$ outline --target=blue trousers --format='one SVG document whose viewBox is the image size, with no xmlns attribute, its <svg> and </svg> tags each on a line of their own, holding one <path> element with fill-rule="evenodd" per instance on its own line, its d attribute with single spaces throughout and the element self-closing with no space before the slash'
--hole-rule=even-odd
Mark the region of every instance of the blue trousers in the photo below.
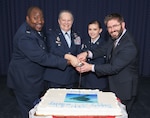
<svg viewBox="0 0 150 118">
<path fill-rule="evenodd" d="M 22 115 L 22 118 L 29 118 L 29 111 L 34 107 L 34 103 L 37 99 L 41 97 L 41 93 L 43 92 L 32 92 L 34 91 L 28 92 L 23 92 L 16 90 L 14 90 L 14 93 L 16 97 L 19 107 L 20 110 Z"/>
</svg>

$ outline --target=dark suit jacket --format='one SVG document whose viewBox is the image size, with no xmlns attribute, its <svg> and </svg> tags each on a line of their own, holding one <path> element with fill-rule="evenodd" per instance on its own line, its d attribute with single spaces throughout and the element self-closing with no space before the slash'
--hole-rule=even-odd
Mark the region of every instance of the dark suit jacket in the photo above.
<svg viewBox="0 0 150 118">
<path fill-rule="evenodd" d="M 95 74 L 97 73 L 90 72 L 86 72 L 88 73 L 81 74 L 83 75 L 82 80 L 82 87 L 85 88 L 95 89 L 104 90 L 108 87 L 108 81 L 106 76 L 102 77 L 99 77 Z M 86 50 L 92 50 L 97 48 L 105 44 L 105 40 L 103 38 L 99 38 L 93 45 L 90 40 L 92 39 L 88 38 L 90 39 L 88 40 L 84 43 L 85 45 L 83 51 Z M 105 57 L 106 56 L 94 59 L 88 59 L 87 62 L 91 64 L 104 64 L 105 62 Z"/>
<path fill-rule="evenodd" d="M 16 33 L 14 37 L 13 48 L 13 53 L 11 61 L 9 65 L 7 82 L 8 86 L 9 87 L 17 90 L 24 91 L 42 91 L 43 89 L 43 74 L 45 70 L 45 67 L 43 66 L 57 67 L 60 69 L 65 69 L 67 65 L 67 61 L 64 59 L 50 54 L 46 51 L 45 38 L 40 36 L 35 30 L 31 29 L 27 23 L 26 22 L 22 24 Z"/>
<path fill-rule="evenodd" d="M 48 31 L 48 35 L 47 33 L 48 39 L 48 43 L 49 51 L 54 54 L 59 56 L 62 57 L 65 55 L 63 54 L 69 53 L 76 56 L 77 54 L 81 52 L 81 40 L 79 35 L 78 37 L 78 34 L 72 31 L 71 34 L 71 47 L 69 48 L 66 41 L 64 36 L 60 29 L 59 29 L 55 31 Z M 57 68 L 47 68 L 44 75 L 45 80 L 49 81 L 62 85 L 67 85 L 75 83 L 79 81 L 79 75 L 77 71 L 71 66 L 66 66 L 68 67 L 64 70 L 61 70 Z"/>
<path fill-rule="evenodd" d="M 105 52 L 107 56 L 107 64 L 100 65 L 98 64 L 95 65 L 95 70 L 97 75 L 100 76 L 105 75 L 109 75 L 109 84 L 110 90 L 116 94 L 121 100 L 127 100 L 136 95 L 137 90 L 138 76 L 138 50 L 136 46 L 135 42 L 131 36 L 128 32 L 125 32 L 125 33 L 120 40 L 117 46 L 113 52 L 112 51 L 113 45 L 113 41 L 110 39 L 105 47 L 92 51 L 93 53 L 93 57 L 96 58 L 103 55 Z M 112 55 L 111 53 L 112 52 Z"/>
</svg>

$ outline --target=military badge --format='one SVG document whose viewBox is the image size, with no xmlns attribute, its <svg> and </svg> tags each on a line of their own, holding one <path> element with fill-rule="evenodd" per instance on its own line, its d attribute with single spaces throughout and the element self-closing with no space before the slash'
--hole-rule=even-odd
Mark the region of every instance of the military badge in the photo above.
<svg viewBox="0 0 150 118">
<path fill-rule="evenodd" d="M 59 37 L 56 37 L 56 44 L 59 46 L 61 46 L 61 42 Z"/>
<path fill-rule="evenodd" d="M 99 42 L 96 42 L 97 45 L 99 45 Z"/>
<path fill-rule="evenodd" d="M 80 36 L 77 35 L 77 33 L 72 34 L 74 35 L 74 44 L 77 45 L 81 45 L 81 40 Z"/>
</svg>

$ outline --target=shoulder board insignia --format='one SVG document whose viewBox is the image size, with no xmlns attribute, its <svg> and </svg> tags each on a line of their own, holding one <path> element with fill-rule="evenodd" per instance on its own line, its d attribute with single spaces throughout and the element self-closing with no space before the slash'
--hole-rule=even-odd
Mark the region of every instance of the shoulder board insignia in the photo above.
<svg viewBox="0 0 150 118">
<path fill-rule="evenodd" d="M 31 33 L 28 29 L 26 32 L 26 33 L 30 34 Z"/>
</svg>

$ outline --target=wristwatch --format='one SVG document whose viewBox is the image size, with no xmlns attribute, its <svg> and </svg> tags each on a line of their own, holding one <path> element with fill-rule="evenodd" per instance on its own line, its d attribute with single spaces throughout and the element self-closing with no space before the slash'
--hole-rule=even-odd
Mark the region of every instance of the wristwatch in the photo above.
<svg viewBox="0 0 150 118">
<path fill-rule="evenodd" d="M 86 58 L 90 57 L 89 56 L 89 50 L 86 51 L 87 55 Z"/>
</svg>

